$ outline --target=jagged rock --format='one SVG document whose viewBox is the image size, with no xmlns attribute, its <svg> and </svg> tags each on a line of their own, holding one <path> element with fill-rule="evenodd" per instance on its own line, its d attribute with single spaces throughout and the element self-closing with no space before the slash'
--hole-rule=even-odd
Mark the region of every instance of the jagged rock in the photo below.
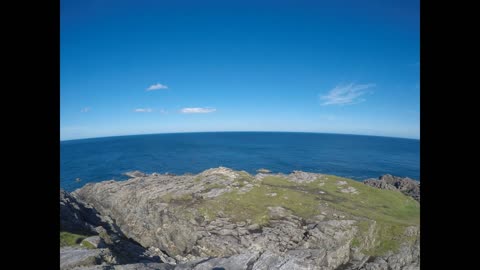
<svg viewBox="0 0 480 270">
<path fill-rule="evenodd" d="M 389 173 L 385 175 L 381 176 L 377 179 L 372 178 L 364 180 L 363 183 L 376 188 L 399 191 L 406 195 L 411 197 L 420 202 L 420 182 L 407 177 L 403 178 L 390 175 Z"/>
<path fill-rule="evenodd" d="M 395 187 L 383 181 L 381 181 L 377 179 L 366 179 L 368 180 L 364 180 L 364 184 L 366 184 L 373 187 L 381 189 L 390 190 L 397 190 Z"/>
<path fill-rule="evenodd" d="M 95 210 L 80 203 L 70 194 L 64 190 L 60 190 L 60 227 L 61 231 L 67 231 L 80 234 L 92 234 L 95 230 L 95 226 L 97 226 L 101 223 L 101 219 L 98 214 Z"/>
<path fill-rule="evenodd" d="M 217 167 L 219 168 L 215 168 L 209 169 L 201 173 L 202 176 L 221 175 L 225 176 L 229 178 L 233 179 L 239 176 L 239 174 L 233 170 L 225 167 Z"/>
<path fill-rule="evenodd" d="M 83 266 L 94 265 L 102 263 L 116 264 L 118 263 L 125 264 L 141 262 L 160 262 L 160 257 L 154 254 L 149 254 L 145 248 L 124 235 L 110 217 L 101 215 L 94 209 L 62 189 L 60 192 L 60 202 L 61 210 L 60 214 L 61 226 L 61 230 L 69 232 L 90 235 L 95 235 L 83 239 L 81 246 L 87 246 L 84 241 L 90 244 L 97 249 L 87 249 L 83 247 L 62 247 L 60 259 L 61 261 L 61 269 L 69 269 L 75 266 Z"/>
<path fill-rule="evenodd" d="M 304 171 L 293 171 L 289 176 L 288 174 L 288 179 L 294 182 L 299 183 L 308 183 L 317 180 L 319 176 L 319 174 L 303 172 Z"/>
<path fill-rule="evenodd" d="M 263 173 L 266 174 L 271 173 L 271 171 L 267 169 L 263 168 L 259 169 L 255 172 L 259 173 Z"/>
</svg>

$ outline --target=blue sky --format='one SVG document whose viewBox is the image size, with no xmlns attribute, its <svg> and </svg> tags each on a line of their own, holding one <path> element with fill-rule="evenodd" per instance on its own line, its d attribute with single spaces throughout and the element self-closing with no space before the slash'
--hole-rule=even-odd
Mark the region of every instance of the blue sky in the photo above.
<svg viewBox="0 0 480 270">
<path fill-rule="evenodd" d="M 199 1 L 61 0 L 60 140 L 134 134 L 206 131 L 294 131 L 340 133 L 419 138 L 419 94 L 420 90 L 419 23 L 419 1 L 358 0 L 314 1 Z"/>
</svg>

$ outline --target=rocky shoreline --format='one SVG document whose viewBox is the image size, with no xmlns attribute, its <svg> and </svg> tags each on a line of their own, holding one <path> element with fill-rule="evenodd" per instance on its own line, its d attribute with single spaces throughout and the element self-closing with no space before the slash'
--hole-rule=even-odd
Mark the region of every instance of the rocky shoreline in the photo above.
<svg viewBox="0 0 480 270">
<path fill-rule="evenodd" d="M 419 220 L 420 184 L 414 180 L 386 175 L 376 179 L 366 179 L 364 183 L 335 176 L 295 171 L 290 174 L 274 174 L 265 169 L 255 175 L 251 175 L 246 172 L 220 167 L 207 170 L 196 175 L 146 174 L 137 171 L 128 174 L 131 178 L 125 181 L 106 181 L 98 183 L 89 183 L 71 193 L 60 190 L 60 209 L 61 231 L 84 236 L 79 243 L 60 247 L 61 269 L 231 269 L 235 270 L 292 269 L 419 269 L 419 247 L 420 243 Z"/>
</svg>

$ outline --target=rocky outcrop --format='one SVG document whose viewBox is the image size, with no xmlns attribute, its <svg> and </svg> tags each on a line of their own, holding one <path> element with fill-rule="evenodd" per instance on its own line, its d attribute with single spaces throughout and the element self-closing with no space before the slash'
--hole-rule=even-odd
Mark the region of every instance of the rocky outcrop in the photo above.
<svg viewBox="0 0 480 270">
<path fill-rule="evenodd" d="M 79 200 L 64 190 L 60 190 L 60 211 L 61 231 L 80 234 L 90 236 L 83 240 L 81 245 L 70 247 L 60 247 L 60 269 L 82 269 L 86 267 L 95 267 L 99 265 L 124 264 L 128 264 L 142 262 L 147 262 L 152 263 L 161 262 L 160 256 L 154 252 L 153 253 L 143 247 L 132 239 L 128 239 L 118 228 L 114 221 L 109 217 L 100 215 L 96 210 L 87 204 Z M 85 243 L 94 248 L 87 248 L 82 244 Z"/>
<path fill-rule="evenodd" d="M 103 257 L 106 256 L 107 250 L 103 249 L 90 249 L 69 247 L 65 247 L 60 249 L 60 269 L 71 269 L 84 266 L 91 266 L 99 264 L 103 261 Z"/>
<path fill-rule="evenodd" d="M 66 231 L 74 233 L 85 234 L 91 234 L 95 232 L 95 227 L 99 226 L 101 222 L 101 219 L 96 210 L 81 203 L 67 192 L 63 190 L 60 190 L 60 227 L 61 231 Z"/>
<path fill-rule="evenodd" d="M 385 196 L 359 182 L 338 177 L 297 171 L 287 175 L 258 173 L 255 177 L 245 172 L 221 167 L 208 170 L 196 175 L 174 175 L 156 174 L 134 177 L 125 181 L 109 181 L 88 184 L 72 193 L 69 198 L 83 210 L 94 209 L 104 224 L 94 228 L 98 235 L 106 244 L 102 256 L 89 251 L 96 262 L 84 269 L 94 269 L 100 265 L 111 265 L 112 269 L 244 269 L 418 269 L 419 253 L 419 240 L 418 219 L 411 209 L 418 207 L 418 203 L 400 193 L 392 195 L 392 202 L 384 202 L 381 212 L 370 215 L 368 211 L 375 211 L 375 196 Z M 410 209 L 406 218 L 403 214 L 403 208 Z M 112 254 L 109 260 L 104 259 L 108 254 Z M 399 217 L 406 219 L 396 223 Z M 389 238 L 389 232 L 396 233 Z M 402 216 L 395 216 L 398 211 Z M 375 218 L 380 215 L 378 223 Z"/>
<path fill-rule="evenodd" d="M 363 183 L 370 186 L 382 189 L 399 191 L 406 195 L 411 197 L 420 202 L 420 182 L 407 177 L 403 178 L 390 175 L 391 174 L 388 174 L 381 176 L 377 179 L 372 178 L 364 180 Z"/>
</svg>

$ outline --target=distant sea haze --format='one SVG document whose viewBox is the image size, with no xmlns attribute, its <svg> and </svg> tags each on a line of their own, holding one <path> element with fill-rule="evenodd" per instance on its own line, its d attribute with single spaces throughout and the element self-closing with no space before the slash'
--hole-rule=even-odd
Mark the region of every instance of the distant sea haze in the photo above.
<svg viewBox="0 0 480 270">
<path fill-rule="evenodd" d="M 177 174 L 198 173 L 209 168 L 223 166 L 255 174 L 257 169 L 266 168 L 274 172 L 289 173 L 294 170 L 337 175 L 358 180 L 389 174 L 420 180 L 420 140 L 370 136 L 311 133 L 277 132 L 206 132 L 204 133 L 182 133 L 124 136 L 64 141 L 60 142 L 60 184 L 62 188 L 71 191 L 84 185 L 89 182 L 96 182 L 113 179 L 118 180 L 126 180 L 125 171 L 139 170 L 146 173 L 163 173 L 167 172 Z"/>
</svg>

